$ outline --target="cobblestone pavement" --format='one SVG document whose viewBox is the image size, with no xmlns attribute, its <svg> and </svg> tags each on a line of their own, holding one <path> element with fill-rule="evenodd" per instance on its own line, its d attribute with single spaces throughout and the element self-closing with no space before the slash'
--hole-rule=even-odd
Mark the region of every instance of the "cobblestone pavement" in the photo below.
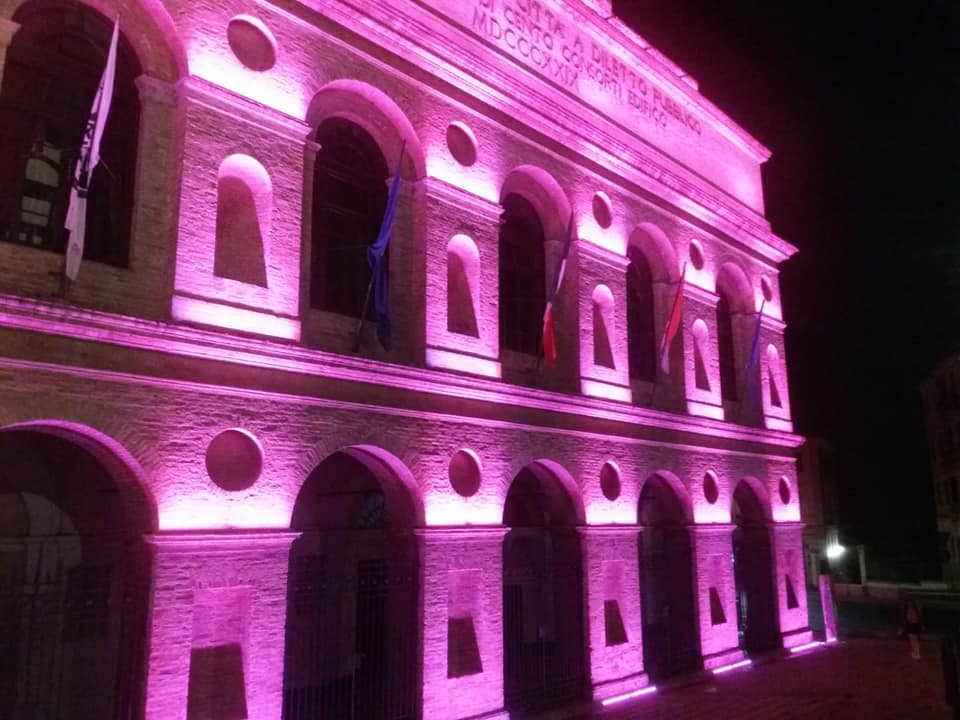
<svg viewBox="0 0 960 720">
<path fill-rule="evenodd" d="M 922 661 L 910 660 L 906 638 L 850 640 L 787 658 L 764 660 L 749 668 L 713 677 L 706 681 L 677 688 L 666 688 L 653 695 L 644 696 L 591 716 L 592 720 L 757 720 L 763 719 L 894 720 L 949 720 L 953 717 L 944 700 L 943 681 L 937 641 L 931 638 L 925 640 Z"/>
</svg>

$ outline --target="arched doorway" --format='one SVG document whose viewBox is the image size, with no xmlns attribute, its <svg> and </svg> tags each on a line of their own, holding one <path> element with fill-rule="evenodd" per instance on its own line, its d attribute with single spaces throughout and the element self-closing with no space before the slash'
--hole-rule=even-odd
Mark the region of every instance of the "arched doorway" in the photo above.
<svg viewBox="0 0 960 720">
<path fill-rule="evenodd" d="M 420 664 L 419 559 L 414 527 L 418 522 L 414 502 L 402 480 L 375 453 L 359 448 L 348 448 L 330 455 L 313 470 L 302 488 L 293 511 L 292 529 L 303 532 L 291 548 L 287 601 L 283 720 L 325 718 L 349 720 L 414 720 L 419 717 Z"/>
<path fill-rule="evenodd" d="M 689 520 L 683 502 L 667 480 L 659 475 L 655 475 L 646 481 L 640 496 L 638 517 L 641 527 L 638 537 L 638 552 L 640 568 L 643 652 L 645 670 L 655 682 L 673 675 L 700 669 L 701 659 Z"/>
<path fill-rule="evenodd" d="M 756 652 L 778 648 L 780 644 L 776 591 L 769 524 L 765 506 L 757 492 L 747 480 L 741 480 L 734 491 L 732 515 L 736 526 L 733 535 L 733 558 L 736 589 L 738 629 L 741 647 L 748 652 Z"/>
<path fill-rule="evenodd" d="M 153 530 L 152 510 L 144 497 L 124 486 L 91 451 L 68 439 L 37 430 L 13 429 L 0 432 L 0 716 L 15 718 L 114 718 L 126 720 L 142 717 L 151 557 L 142 535 Z"/>
<path fill-rule="evenodd" d="M 578 518 L 574 502 L 557 476 L 541 463 L 532 463 L 519 472 L 512 482 L 505 502 L 504 523 L 509 529 L 504 541 L 503 558 L 504 700 L 513 719 L 586 698 L 587 685 L 583 607 L 582 552 L 576 528 Z"/>
</svg>

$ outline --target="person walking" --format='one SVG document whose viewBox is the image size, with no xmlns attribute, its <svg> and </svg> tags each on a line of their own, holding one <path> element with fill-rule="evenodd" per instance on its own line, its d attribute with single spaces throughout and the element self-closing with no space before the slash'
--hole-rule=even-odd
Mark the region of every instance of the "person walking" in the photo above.
<svg viewBox="0 0 960 720">
<path fill-rule="evenodd" d="M 909 597 L 904 600 L 902 616 L 903 629 L 909 640 L 911 656 L 914 660 L 921 660 L 919 636 L 922 628 L 922 617 L 919 605 L 914 599 Z"/>
</svg>

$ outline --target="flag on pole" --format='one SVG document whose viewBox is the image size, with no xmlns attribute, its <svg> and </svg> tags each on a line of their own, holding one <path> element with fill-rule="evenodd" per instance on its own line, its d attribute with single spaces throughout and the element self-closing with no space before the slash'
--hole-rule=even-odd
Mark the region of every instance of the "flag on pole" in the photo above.
<svg viewBox="0 0 960 720">
<path fill-rule="evenodd" d="M 383 348 L 388 351 L 391 346 L 388 271 L 387 264 L 384 260 L 396 214 L 405 147 L 405 142 L 401 149 L 397 165 L 389 191 L 385 211 L 377 238 L 367 249 L 367 260 L 372 272 L 377 338 Z"/>
<path fill-rule="evenodd" d="M 670 369 L 669 358 L 669 353 L 671 345 L 681 326 L 682 317 L 683 292 L 685 280 L 686 263 L 684 263 L 681 275 L 669 318 L 663 334 L 660 346 L 660 369 L 664 374 L 668 374 Z"/>
<path fill-rule="evenodd" d="M 752 405 L 755 398 L 759 376 L 757 369 L 759 365 L 760 353 L 760 338 L 761 322 L 766 300 L 764 297 L 757 315 L 751 342 L 750 350 L 745 370 L 745 393 L 747 405 Z"/>
<path fill-rule="evenodd" d="M 119 17 L 115 22 L 103 74 L 92 104 L 91 113 L 86 126 L 80 153 L 73 175 L 69 203 L 64 226 L 69 232 L 66 254 L 65 274 L 72 281 L 76 279 L 83 254 L 86 218 L 86 203 L 91 177 L 100 159 L 100 146 L 110 109 L 113 95 L 119 27 Z"/>
<path fill-rule="evenodd" d="M 556 340 L 553 313 L 555 301 L 561 286 L 574 232 L 574 221 L 573 212 L 571 211 L 565 240 L 554 281 L 551 286 L 543 318 L 542 341 L 544 360 L 547 367 L 555 367 L 557 359 Z"/>
</svg>

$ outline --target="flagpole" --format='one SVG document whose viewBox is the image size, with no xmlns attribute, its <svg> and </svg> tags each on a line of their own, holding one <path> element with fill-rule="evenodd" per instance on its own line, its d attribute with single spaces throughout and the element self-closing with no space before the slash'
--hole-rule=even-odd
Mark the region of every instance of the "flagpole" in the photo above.
<svg viewBox="0 0 960 720">
<path fill-rule="evenodd" d="M 372 271 L 361 313 L 355 332 L 355 340 L 353 350 L 354 353 L 359 352 L 361 341 L 361 335 L 369 305 L 372 292 L 374 277 Z"/>
<path fill-rule="evenodd" d="M 669 356 L 670 348 L 673 338 L 670 333 L 670 327 L 673 321 L 674 314 L 678 312 L 678 302 L 682 302 L 682 295 L 685 279 L 687 263 L 685 261 L 682 267 L 677 289 L 671 308 L 670 314 L 662 338 L 660 349 L 657 355 L 655 366 L 655 377 L 648 404 L 652 408 L 659 385 L 660 375 L 669 373 Z M 663 370 L 663 360 L 666 353 L 668 369 Z M 678 320 L 677 331 L 682 327 L 682 315 Z"/>
<path fill-rule="evenodd" d="M 368 262 L 371 262 L 371 275 L 361 313 L 355 332 L 354 352 L 358 352 L 361 344 L 361 335 L 377 275 L 378 268 L 387 249 L 399 195 L 399 185 L 402 178 L 403 162 L 406 144 L 405 139 L 401 145 L 397 166 L 394 176 L 390 183 L 384 215 L 378 235 L 374 242 L 367 250 Z M 370 260 L 373 249 L 382 245 L 377 258 L 377 263 L 373 264 Z M 380 318 L 378 314 L 378 338 Z M 381 338 L 381 345 L 385 344 Z M 378 286 L 378 297 L 380 292 Z"/>
<path fill-rule="evenodd" d="M 744 414 L 748 407 L 752 405 L 752 387 L 751 376 L 758 368 L 758 363 L 754 359 L 755 350 L 759 349 L 759 333 L 766 301 L 764 296 L 756 316 L 754 331 L 751 338 L 751 344 L 747 361 L 745 368 L 744 385 L 744 396 L 738 414 L 738 420 L 741 424 L 744 418 Z M 760 401 L 762 405 L 762 395 Z"/>
</svg>

